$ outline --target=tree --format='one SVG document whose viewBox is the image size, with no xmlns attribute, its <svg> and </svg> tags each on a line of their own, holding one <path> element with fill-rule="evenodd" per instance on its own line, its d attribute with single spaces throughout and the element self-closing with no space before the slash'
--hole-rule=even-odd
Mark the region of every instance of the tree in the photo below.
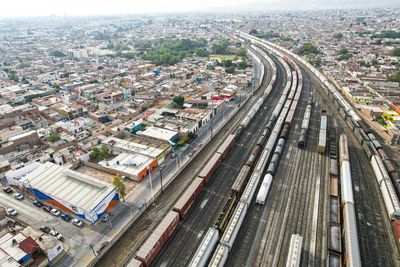
<svg viewBox="0 0 400 267">
<path fill-rule="evenodd" d="M 255 29 L 251 29 L 249 33 L 250 35 L 254 35 L 258 34 L 258 31 Z"/>
<path fill-rule="evenodd" d="M 93 159 L 97 159 L 100 153 L 100 151 L 96 146 L 92 151 L 90 155 L 90 158 Z"/>
<path fill-rule="evenodd" d="M 185 100 L 183 96 L 175 96 L 173 99 L 173 101 L 177 107 L 178 108 L 182 109 L 180 108 L 182 108 L 184 104 L 184 100 Z"/>
<path fill-rule="evenodd" d="M 196 48 L 195 50 L 195 54 L 200 57 L 204 57 L 208 56 L 208 52 L 203 48 Z"/>
<path fill-rule="evenodd" d="M 226 68 L 225 67 L 225 72 L 231 74 L 233 74 L 235 71 L 235 66 L 231 66 Z"/>
<path fill-rule="evenodd" d="M 106 146 L 102 146 L 100 150 L 99 149 L 98 160 L 100 161 L 102 160 L 108 155 L 109 151 L 108 147 Z"/>
<path fill-rule="evenodd" d="M 304 43 L 302 47 L 301 47 L 299 52 L 301 53 L 299 54 L 318 54 L 320 53 L 317 47 L 310 42 L 305 42 L 307 43 Z"/>
<path fill-rule="evenodd" d="M 390 55 L 393 56 L 400 57 L 400 48 L 393 48 L 395 49 L 391 50 Z"/>
<path fill-rule="evenodd" d="M 342 40 L 343 36 L 343 34 L 341 33 L 337 33 L 333 35 L 333 39 L 334 38 L 338 40 Z"/>
<path fill-rule="evenodd" d="M 246 49 L 242 47 L 241 48 L 240 47 L 236 53 L 236 55 L 241 56 L 245 56 L 246 54 Z"/>
<path fill-rule="evenodd" d="M 50 54 L 55 57 L 65 57 L 66 55 L 64 52 L 57 50 L 54 51 Z"/>
<path fill-rule="evenodd" d="M 124 183 L 123 184 L 122 176 L 120 174 L 116 174 L 113 178 L 113 185 L 114 185 L 122 200 L 123 201 L 125 201 L 126 191 L 126 187 Z"/>
<path fill-rule="evenodd" d="M 240 69 L 246 69 L 247 67 L 247 63 L 244 59 L 243 61 L 241 61 L 237 63 L 237 67 Z"/>
<path fill-rule="evenodd" d="M 394 73 L 388 77 L 388 80 L 394 82 L 400 82 L 400 71 L 398 71 Z"/>
<path fill-rule="evenodd" d="M 52 142 L 56 142 L 56 141 L 60 140 L 60 135 L 55 133 L 53 133 L 49 135 L 48 140 L 48 141 Z"/>
</svg>

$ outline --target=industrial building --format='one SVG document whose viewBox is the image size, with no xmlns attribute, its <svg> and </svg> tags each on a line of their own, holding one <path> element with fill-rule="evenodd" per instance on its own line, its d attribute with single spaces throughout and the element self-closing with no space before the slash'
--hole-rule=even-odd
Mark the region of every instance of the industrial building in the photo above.
<svg viewBox="0 0 400 267">
<path fill-rule="evenodd" d="M 175 143 L 179 138 L 178 132 L 173 131 L 156 127 L 154 127 L 150 126 L 152 127 L 147 127 L 144 131 L 140 131 L 136 133 L 139 135 L 143 135 L 148 137 L 153 138 L 160 140 L 164 140 L 163 141 Z"/>
<path fill-rule="evenodd" d="M 125 176 L 129 178 L 139 182 L 150 172 L 157 167 L 157 160 L 154 158 L 139 154 L 122 153 L 117 155 L 117 156 L 110 160 L 105 160 L 98 163 L 107 168 L 115 170 L 115 172 Z"/>
<path fill-rule="evenodd" d="M 89 176 L 50 162 L 42 163 L 35 162 L 20 169 L 7 172 L 5 176 L 9 184 L 29 194 L 43 203 L 56 207 L 64 212 L 72 214 L 93 223 L 97 221 L 103 214 L 111 209 L 119 200 L 119 196 L 114 186 L 97 180 Z"/>
</svg>

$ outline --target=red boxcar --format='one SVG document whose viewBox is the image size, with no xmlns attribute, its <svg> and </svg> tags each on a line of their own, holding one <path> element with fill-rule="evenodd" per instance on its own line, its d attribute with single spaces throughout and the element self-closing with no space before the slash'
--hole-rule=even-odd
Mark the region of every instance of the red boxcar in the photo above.
<svg viewBox="0 0 400 267">
<path fill-rule="evenodd" d="M 235 141 L 235 136 L 234 134 L 230 134 L 221 145 L 218 149 L 217 152 L 217 153 L 221 154 L 223 159 L 224 159 L 229 152 Z"/>
<path fill-rule="evenodd" d="M 205 183 L 209 183 L 208 182 L 212 175 L 218 167 L 222 160 L 222 155 L 218 153 L 215 153 L 210 159 L 203 167 L 203 168 L 198 176 L 204 179 Z"/>
<path fill-rule="evenodd" d="M 165 244 L 177 226 L 179 222 L 179 214 L 174 211 L 169 211 L 167 214 L 153 232 L 146 240 L 142 246 L 141 246 L 136 255 L 136 258 L 144 263 L 145 266 L 149 266 L 153 260 L 154 260 L 164 244 Z"/>
<path fill-rule="evenodd" d="M 183 218 L 197 197 L 200 192 L 202 191 L 203 187 L 204 180 L 200 178 L 195 178 L 175 204 L 173 208 L 174 211 L 178 212 L 181 219 Z"/>
</svg>

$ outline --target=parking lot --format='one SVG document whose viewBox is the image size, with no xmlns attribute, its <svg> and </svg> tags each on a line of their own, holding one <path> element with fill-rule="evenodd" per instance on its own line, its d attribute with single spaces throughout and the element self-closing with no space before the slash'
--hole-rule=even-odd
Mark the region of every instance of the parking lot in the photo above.
<svg viewBox="0 0 400 267">
<path fill-rule="evenodd" d="M 111 224 L 99 221 L 97 224 L 92 225 L 85 221 L 82 227 L 78 227 L 69 222 L 64 221 L 60 216 L 55 216 L 50 213 L 45 211 L 40 207 L 33 206 L 33 198 L 29 198 L 25 195 L 24 200 L 18 200 L 13 197 L 13 194 L 17 191 L 8 194 L 1 190 L 0 193 L 0 205 L 7 209 L 10 208 L 17 210 L 18 215 L 14 216 L 16 220 L 23 224 L 28 225 L 36 229 L 45 226 L 62 234 L 63 237 L 62 242 L 67 253 L 61 262 L 65 262 L 64 266 L 68 266 L 68 263 L 80 258 L 83 252 L 85 251 L 93 244 L 94 254 L 102 246 L 97 242 L 105 236 L 103 235 L 111 230 Z"/>
</svg>

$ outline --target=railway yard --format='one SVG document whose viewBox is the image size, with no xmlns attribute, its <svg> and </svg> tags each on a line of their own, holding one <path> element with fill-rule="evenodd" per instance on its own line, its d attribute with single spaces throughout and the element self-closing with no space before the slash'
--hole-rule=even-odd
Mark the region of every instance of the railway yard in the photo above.
<svg viewBox="0 0 400 267">
<path fill-rule="evenodd" d="M 355 113 L 344 104 L 334 104 L 341 99 L 328 94 L 320 79 L 303 63 L 293 61 L 262 42 L 252 40 L 254 52 L 264 56 L 265 76 L 257 92 L 236 115 L 199 153 L 157 200 L 158 205 L 149 208 L 98 262 L 97 266 L 204 266 L 208 263 L 212 266 L 284 266 L 287 261 L 298 262 L 302 266 L 337 266 L 341 263 L 358 266 L 357 259 L 361 260 L 362 266 L 400 266 L 399 243 L 391 222 L 398 205 L 393 188 L 377 184 L 376 174 L 385 176 L 385 170 L 370 166 L 375 158 L 365 152 L 378 155 L 378 147 L 364 135 L 357 132 L 360 127 Z M 348 154 L 344 161 L 338 145 L 341 134 L 347 136 Z M 302 244 L 299 255 L 293 252 L 291 242 L 294 237 Z M 239 173 L 244 175 L 239 188 L 235 190 Z M 240 35 L 239 40 L 251 40 L 245 35 Z M 321 123 L 321 117 L 327 115 L 327 123 Z M 348 205 L 356 211 L 348 213 Z M 305 116 L 306 108 L 311 116 Z M 348 166 L 345 172 L 342 166 Z"/>
</svg>

